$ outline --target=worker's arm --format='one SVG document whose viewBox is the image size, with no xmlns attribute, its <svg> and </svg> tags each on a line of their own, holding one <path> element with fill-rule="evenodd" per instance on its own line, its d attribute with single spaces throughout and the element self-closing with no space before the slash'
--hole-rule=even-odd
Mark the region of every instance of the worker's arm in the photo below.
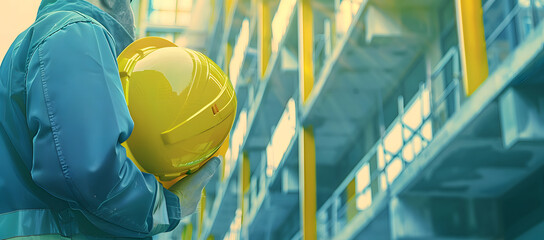
<svg viewBox="0 0 544 240">
<path fill-rule="evenodd" d="M 33 140 L 33 163 L 31 172 L 34 182 L 54 196 L 68 202 L 71 208 L 82 212 L 88 220 L 100 229 L 115 236 L 132 237 L 143 237 L 173 229 L 180 221 L 180 206 L 178 197 L 161 186 L 152 175 L 140 172 L 126 155 L 125 150 L 120 144 L 128 138 L 133 128 L 133 124 L 125 101 L 117 67 L 113 40 L 103 27 L 86 21 L 69 25 L 47 38 L 37 49 L 29 61 L 26 90 L 27 121 Z"/>
</svg>

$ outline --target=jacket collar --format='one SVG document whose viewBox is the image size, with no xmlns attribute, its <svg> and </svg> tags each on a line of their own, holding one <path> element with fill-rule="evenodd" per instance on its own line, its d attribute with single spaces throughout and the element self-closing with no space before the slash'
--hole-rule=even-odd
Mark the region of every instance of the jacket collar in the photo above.
<svg viewBox="0 0 544 240">
<path fill-rule="evenodd" d="M 111 16 L 99 8 L 84 0 L 42 0 L 37 13 L 37 19 L 48 13 L 56 11 L 77 11 L 94 19 L 104 26 L 110 34 L 114 37 L 116 50 L 116 54 L 119 55 L 128 45 L 134 41 L 134 40 L 121 24 Z"/>
</svg>

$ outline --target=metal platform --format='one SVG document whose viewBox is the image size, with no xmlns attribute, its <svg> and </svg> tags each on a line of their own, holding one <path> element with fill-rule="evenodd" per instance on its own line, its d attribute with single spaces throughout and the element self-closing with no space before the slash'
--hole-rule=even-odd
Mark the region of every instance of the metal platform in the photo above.
<svg viewBox="0 0 544 240">
<path fill-rule="evenodd" d="M 358 239 L 376 232 L 376 228 L 371 226 L 388 214 L 389 218 L 378 230 L 392 233 L 387 239 L 495 239 L 508 233 L 510 227 L 504 217 L 511 215 L 512 209 L 524 209 L 520 199 L 508 195 L 517 188 L 526 188 L 527 180 L 544 168 L 544 144 L 542 104 L 544 96 L 540 93 L 535 93 L 534 89 L 543 89 L 544 83 L 538 70 L 544 65 L 544 25 L 540 25 L 523 44 L 519 46 L 461 107 L 436 134 L 428 147 L 414 160 L 407 167 L 391 185 L 384 199 L 355 216 L 336 237 L 336 239 Z M 502 205 L 503 200 L 513 198 L 519 200 L 515 204 Z M 541 201 L 541 196 L 537 194 L 534 201 Z"/>
</svg>

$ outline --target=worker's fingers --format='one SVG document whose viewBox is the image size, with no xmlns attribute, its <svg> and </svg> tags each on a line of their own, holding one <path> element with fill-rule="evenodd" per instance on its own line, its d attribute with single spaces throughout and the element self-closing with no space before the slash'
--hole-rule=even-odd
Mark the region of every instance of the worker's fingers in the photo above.
<svg viewBox="0 0 544 240">
<path fill-rule="evenodd" d="M 176 194 L 180 200 L 180 205 L 182 217 L 192 214 L 195 210 L 201 197 L 202 190 L 205 186 L 210 180 L 217 170 L 221 162 L 221 158 L 214 158 L 209 161 L 198 171 L 182 179 L 171 187 L 169 190 Z"/>
<path fill-rule="evenodd" d="M 210 160 L 205 164 L 196 172 L 192 175 L 189 177 L 194 177 L 193 182 L 194 180 L 194 184 L 197 184 L 200 190 L 206 186 L 206 185 L 210 180 L 216 172 L 221 162 L 222 158 L 220 155 L 219 157 L 215 157 Z"/>
<path fill-rule="evenodd" d="M 184 195 L 194 195 L 199 194 L 211 178 L 215 173 L 221 161 L 220 158 L 213 158 L 205 164 L 203 166 L 201 169 L 194 173 L 185 177 L 171 187 L 170 190 L 174 192 L 175 191 L 179 192 L 183 191 Z"/>
</svg>

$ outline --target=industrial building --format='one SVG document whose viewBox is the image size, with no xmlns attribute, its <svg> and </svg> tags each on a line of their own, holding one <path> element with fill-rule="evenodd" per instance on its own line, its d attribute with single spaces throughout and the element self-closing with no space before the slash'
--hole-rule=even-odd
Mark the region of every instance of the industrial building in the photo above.
<svg viewBox="0 0 544 240">
<path fill-rule="evenodd" d="M 138 37 L 158 36 L 202 52 L 218 64 L 229 76 L 238 97 L 237 115 L 230 135 L 230 147 L 218 172 L 206 187 L 197 213 L 182 220 L 180 239 L 396 239 L 508 239 L 523 240 L 544 238 L 544 23 L 544 0 L 134 0 L 132 4 L 136 18 Z"/>
<path fill-rule="evenodd" d="M 544 232 L 544 92 L 542 77 L 544 33 L 544 0 L 487 0 L 482 1 L 426 0 L 286 0 L 276 1 L 246 0 L 210 0 L 204 5 L 183 6 L 186 1 L 171 1 L 171 9 L 161 9 L 157 0 L 140 0 L 140 26 L 140 34 L 166 37 L 176 41 L 189 41 L 189 47 L 201 50 L 226 71 L 235 87 L 239 103 L 229 151 L 223 164 L 223 172 L 206 187 L 200 213 L 185 221 L 183 239 L 542 239 Z M 176 24 L 187 20 L 184 11 L 203 10 L 211 17 L 199 31 Z M 152 19 L 161 11 L 176 12 L 172 26 L 154 25 Z"/>
</svg>

